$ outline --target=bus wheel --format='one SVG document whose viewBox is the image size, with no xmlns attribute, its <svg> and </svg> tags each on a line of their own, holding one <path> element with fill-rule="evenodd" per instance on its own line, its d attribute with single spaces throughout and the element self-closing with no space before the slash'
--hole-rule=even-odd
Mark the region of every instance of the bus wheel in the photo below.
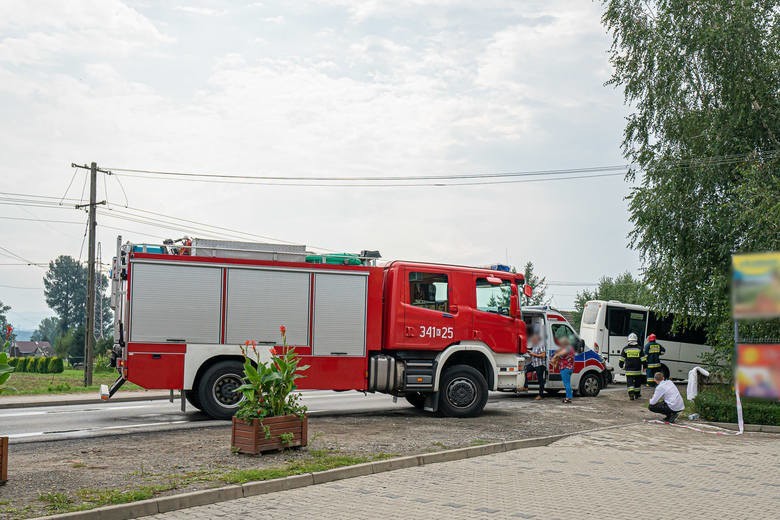
<svg viewBox="0 0 780 520">
<path fill-rule="evenodd" d="M 596 374 L 591 372 L 586 374 L 581 378 L 579 386 L 579 392 L 580 396 L 590 397 L 594 397 L 599 394 L 601 387 L 600 377 Z"/>
<path fill-rule="evenodd" d="M 190 405 L 199 410 L 202 410 L 202 405 L 199 400 L 197 390 L 185 390 L 184 392 L 186 400 L 188 401 Z"/>
<path fill-rule="evenodd" d="M 414 392 L 405 394 L 405 399 L 413 406 L 419 410 L 423 409 L 425 403 L 426 395 L 420 392 Z"/>
<path fill-rule="evenodd" d="M 480 414 L 488 400 L 488 387 L 484 376 L 476 369 L 468 365 L 455 365 L 445 369 L 440 385 L 440 397 L 439 412 L 448 417 L 472 417 Z"/>
<path fill-rule="evenodd" d="M 243 365 L 237 361 L 223 361 L 214 364 L 205 371 L 199 380 L 198 399 L 202 406 L 202 411 L 214 419 L 230 419 L 234 414 L 242 397 L 236 390 L 243 382 Z"/>
</svg>

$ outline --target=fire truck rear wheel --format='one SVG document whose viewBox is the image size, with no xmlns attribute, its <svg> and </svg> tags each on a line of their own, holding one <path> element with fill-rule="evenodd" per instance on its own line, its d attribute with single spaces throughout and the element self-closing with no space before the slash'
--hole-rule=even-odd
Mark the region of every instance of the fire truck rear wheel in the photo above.
<svg viewBox="0 0 780 520">
<path fill-rule="evenodd" d="M 488 386 L 484 376 L 476 369 L 468 365 L 455 365 L 445 369 L 439 387 L 440 400 L 439 405 L 439 412 L 446 416 L 453 417 L 472 417 L 480 414 L 488 401 Z"/>
<path fill-rule="evenodd" d="M 235 390 L 243 384 L 243 365 L 237 361 L 221 361 L 208 368 L 199 379 L 198 392 L 198 398 L 202 406 L 202 411 L 214 419 L 230 419 L 236 411 L 241 397 Z"/>
</svg>

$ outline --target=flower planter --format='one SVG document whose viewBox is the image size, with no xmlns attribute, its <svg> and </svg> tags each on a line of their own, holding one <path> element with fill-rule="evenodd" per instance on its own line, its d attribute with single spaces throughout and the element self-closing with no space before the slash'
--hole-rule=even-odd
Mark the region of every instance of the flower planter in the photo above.
<svg viewBox="0 0 780 520">
<path fill-rule="evenodd" d="M 5 484 L 7 480 L 8 474 L 8 437 L 0 437 L 0 486 Z"/>
<path fill-rule="evenodd" d="M 294 415 L 283 416 L 247 421 L 233 417 L 232 422 L 232 431 L 231 444 L 232 448 L 240 453 L 256 455 L 263 452 L 276 451 L 292 447 L 302 447 L 307 445 L 308 435 L 307 415 L 300 416 Z M 282 434 L 292 434 L 292 439 L 287 442 L 282 438 Z"/>
</svg>

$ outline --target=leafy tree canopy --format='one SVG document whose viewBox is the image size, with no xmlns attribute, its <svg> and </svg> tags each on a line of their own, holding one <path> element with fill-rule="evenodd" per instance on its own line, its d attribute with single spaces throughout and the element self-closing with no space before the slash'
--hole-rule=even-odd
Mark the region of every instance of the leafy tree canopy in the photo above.
<svg viewBox="0 0 780 520">
<path fill-rule="evenodd" d="M 48 341 L 53 345 L 57 338 L 62 332 L 60 320 L 56 317 L 48 317 L 43 319 L 42 319 L 37 328 L 31 336 L 31 341 Z"/>
<path fill-rule="evenodd" d="M 87 284 L 87 268 L 70 256 L 62 255 L 49 263 L 49 268 L 44 278 L 44 292 L 47 304 L 58 316 L 62 333 L 84 325 L 86 320 Z M 111 329 L 112 316 L 105 291 L 108 286 L 108 278 L 104 275 L 100 274 L 97 279 L 97 284 L 99 296 L 96 300 L 96 322 L 103 323 L 104 334 Z"/>
<path fill-rule="evenodd" d="M 608 84 L 621 87 L 631 110 L 624 133 L 623 148 L 626 158 L 636 165 L 627 177 L 639 179 L 639 185 L 629 195 L 629 209 L 634 228 L 629 240 L 642 256 L 646 282 L 653 287 L 657 308 L 673 312 L 683 323 L 690 321 L 707 325 L 711 342 L 717 346 L 721 361 L 727 360 L 732 353 L 729 292 L 730 258 L 733 253 L 780 250 L 780 0 L 737 2 L 730 0 L 602 0 L 604 8 L 602 21 L 613 37 L 610 59 L 615 71 Z M 780 325 L 773 323 L 746 323 L 742 330 L 747 335 L 780 335 Z"/>
<path fill-rule="evenodd" d="M 548 304 L 550 300 L 546 295 L 547 289 L 546 277 L 536 274 L 534 270 L 535 268 L 533 263 L 529 261 L 526 264 L 523 271 L 524 276 L 527 284 L 533 288 L 533 296 L 527 301 L 527 305 L 543 305 Z"/>
<path fill-rule="evenodd" d="M 0 300 L 0 345 L 6 338 L 6 329 L 8 322 L 6 314 L 11 308 L 10 306 L 5 304 Z M 13 340 L 15 337 L 15 333 L 12 332 L 11 336 L 9 339 Z"/>
</svg>

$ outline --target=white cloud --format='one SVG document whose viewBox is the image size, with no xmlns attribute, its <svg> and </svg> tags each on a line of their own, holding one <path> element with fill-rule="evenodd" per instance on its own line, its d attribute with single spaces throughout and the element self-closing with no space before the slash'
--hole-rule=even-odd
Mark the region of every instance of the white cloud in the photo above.
<svg viewBox="0 0 780 520">
<path fill-rule="evenodd" d="M 223 9 L 215 9 L 201 6 L 179 5 L 174 7 L 174 10 L 190 14 L 204 16 L 221 16 L 227 13 L 227 10 Z"/>
<path fill-rule="evenodd" d="M 263 16 L 284 18 L 284 31 L 264 31 L 257 19 L 218 18 L 207 38 L 168 9 L 135 11 L 118 2 L 75 3 L 69 11 L 55 4 L 40 18 L 23 3 L 11 12 L 0 2 L 0 110 L 0 153 L 9 172 L 2 179 L 8 190 L 60 196 L 70 178 L 69 163 L 96 160 L 100 165 L 253 174 L 308 175 L 392 175 L 488 172 L 616 163 L 622 112 L 620 95 L 600 86 L 607 70 L 597 8 L 531 2 L 520 15 L 499 2 L 471 9 L 468 3 L 435 3 L 431 9 L 413 1 L 329 7 L 320 21 L 309 9 L 302 18 L 296 9 L 263 12 Z M 581 183 L 512 184 L 472 188 L 316 189 L 144 180 L 126 177 L 123 182 L 132 206 L 339 250 L 380 249 L 386 257 L 479 264 L 503 259 L 507 248 L 514 264 L 531 259 L 550 280 L 595 279 L 633 267 L 636 257 L 625 249 L 625 187 L 617 178 Z M 5 236 L 19 253 L 40 261 L 64 252 L 78 256 L 84 228 L 76 225 L 58 232 L 33 224 L 10 229 Z M 100 223 L 132 229 L 131 240 L 142 236 L 137 230 L 166 235 L 174 233 L 103 217 Z M 39 284 L 41 272 L 23 271 L 13 285 Z M 43 217 L 83 218 L 71 210 L 34 210 Z M 110 201 L 125 200 L 114 178 L 107 186 Z M 100 228 L 99 239 L 109 245 L 116 231 Z M 359 10 L 372 29 L 355 23 Z M 428 9 L 440 10 L 430 25 Z M 224 4 L 211 2 L 207 9 L 221 10 Z M 508 9 L 497 16 L 482 9 Z M 13 281 L 0 270 L 0 284 Z M 14 307 L 32 308 L 20 298 Z M 80 175 L 71 194 L 80 192 Z M 153 52 L 164 47 L 165 57 Z"/>
<path fill-rule="evenodd" d="M 98 0 L 63 3 L 58 1 L 34 2 L 13 1 L 0 2 L 0 31 L 6 34 L 0 41 L 0 63 L 5 62 L 13 65 L 51 63 L 63 55 L 126 56 L 137 50 L 173 41 L 163 33 L 147 18 L 118 0 Z"/>
</svg>

